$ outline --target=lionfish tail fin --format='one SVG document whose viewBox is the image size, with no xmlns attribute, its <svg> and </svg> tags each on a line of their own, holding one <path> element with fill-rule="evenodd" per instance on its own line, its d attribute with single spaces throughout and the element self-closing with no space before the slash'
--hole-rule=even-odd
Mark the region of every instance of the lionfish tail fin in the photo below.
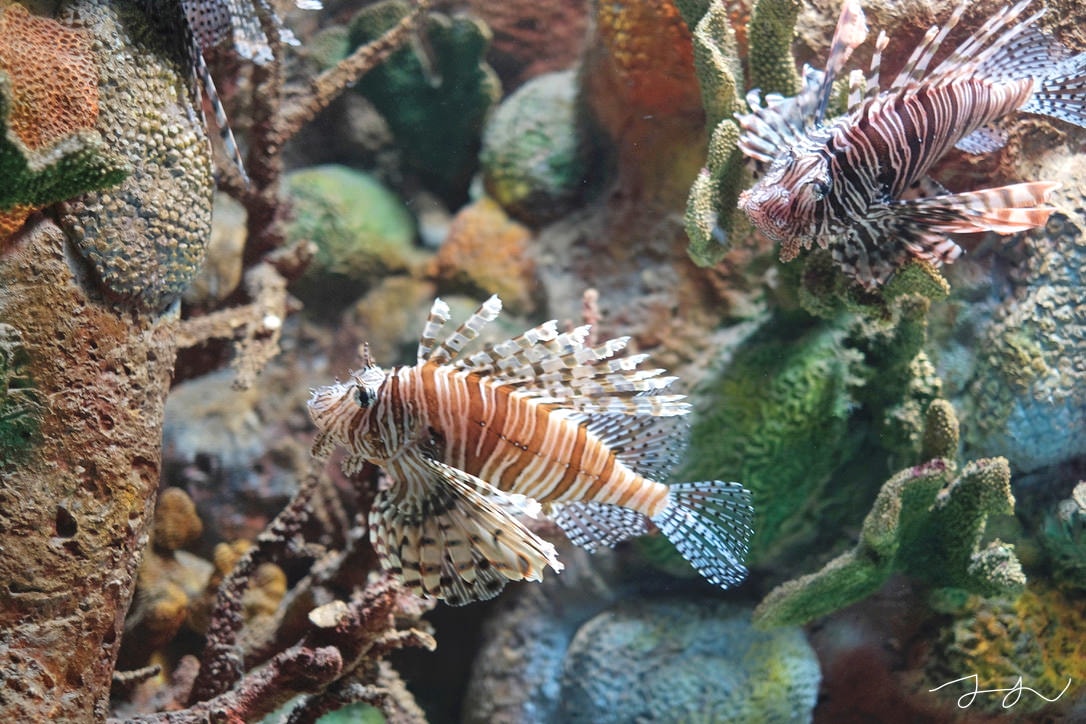
<svg viewBox="0 0 1086 724">
<path fill-rule="evenodd" d="M 563 568 L 553 545 L 536 536 L 513 516 L 518 513 L 531 512 L 521 497 L 506 494 L 476 477 L 438 461 L 426 459 L 416 461 L 411 474 L 423 474 L 422 478 L 411 483 L 402 480 L 415 494 L 396 499 L 389 490 L 379 493 L 369 514 L 370 537 L 383 567 L 398 577 L 406 588 L 419 595 L 438 598 L 456 606 L 495 597 L 510 580 L 541 580 L 545 565 L 558 572 Z"/>
<path fill-rule="evenodd" d="M 690 482 L 670 486 L 666 506 L 652 520 L 677 549 L 703 577 L 722 588 L 727 588 L 740 582 L 748 574 L 744 562 L 752 532 L 753 505 L 751 492 L 738 483 L 718 481 Z"/>
<path fill-rule="evenodd" d="M 1060 61 L 1052 72 L 1043 77 L 1039 87 L 1021 110 L 1049 116 L 1086 128 L 1086 52 Z"/>
</svg>

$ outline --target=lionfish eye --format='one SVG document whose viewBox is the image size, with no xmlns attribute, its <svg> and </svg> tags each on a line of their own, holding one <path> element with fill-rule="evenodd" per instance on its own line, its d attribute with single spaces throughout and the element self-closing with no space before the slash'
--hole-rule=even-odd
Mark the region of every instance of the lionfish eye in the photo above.
<svg viewBox="0 0 1086 724">
<path fill-rule="evenodd" d="M 830 185 L 828 180 L 815 180 L 812 184 L 815 200 L 820 201 L 828 195 L 830 190 Z"/>
<path fill-rule="evenodd" d="M 360 407 L 367 408 L 376 400 L 376 392 L 372 389 L 364 385 L 356 385 L 354 394 L 355 400 L 359 405 Z"/>
</svg>

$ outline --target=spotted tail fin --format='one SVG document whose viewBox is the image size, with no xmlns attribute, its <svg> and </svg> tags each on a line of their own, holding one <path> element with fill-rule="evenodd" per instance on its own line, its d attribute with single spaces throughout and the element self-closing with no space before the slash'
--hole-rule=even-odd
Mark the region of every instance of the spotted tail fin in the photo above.
<svg viewBox="0 0 1086 724">
<path fill-rule="evenodd" d="M 722 588 L 727 588 L 738 583 L 746 576 L 747 570 L 744 564 L 752 531 L 753 506 L 751 493 L 738 483 L 717 481 L 671 484 L 665 508 L 652 519 L 670 541 L 703 577 Z"/>
</svg>

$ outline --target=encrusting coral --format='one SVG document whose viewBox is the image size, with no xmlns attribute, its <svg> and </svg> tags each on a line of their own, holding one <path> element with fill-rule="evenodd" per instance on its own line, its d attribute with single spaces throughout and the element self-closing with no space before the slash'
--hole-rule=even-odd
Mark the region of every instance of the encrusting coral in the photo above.
<svg viewBox="0 0 1086 724">
<path fill-rule="evenodd" d="M 1010 491 L 1010 470 L 1006 459 L 998 458 L 970 462 L 956 475 L 958 427 L 955 413 L 949 403 L 938 399 L 929 406 L 922 456 L 927 462 L 904 469 L 884 484 L 864 522 L 856 547 L 828 563 L 819 571 L 785 583 L 770 592 L 755 610 L 755 624 L 764 627 L 805 623 L 870 595 L 894 572 L 900 570 L 933 586 L 962 588 L 983 595 L 1021 592 L 1026 579 L 1012 546 L 995 539 L 982 548 L 980 544 L 988 516 L 1013 513 L 1014 499 Z"/>
<path fill-rule="evenodd" d="M 114 185 L 124 178 L 128 167 L 110 151 L 95 127 L 99 112 L 98 63 L 92 51 L 88 32 L 65 25 L 53 19 L 31 15 L 23 5 L 11 4 L 0 8 L 0 186 L 0 242 L 20 227 L 32 210 L 96 189 Z"/>
</svg>

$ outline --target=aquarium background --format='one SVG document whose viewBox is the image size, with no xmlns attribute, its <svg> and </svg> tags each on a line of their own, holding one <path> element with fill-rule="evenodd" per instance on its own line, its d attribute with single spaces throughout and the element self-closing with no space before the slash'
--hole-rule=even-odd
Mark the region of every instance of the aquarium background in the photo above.
<svg viewBox="0 0 1086 724">
<path fill-rule="evenodd" d="M 735 206 L 760 171 L 736 147 L 747 90 L 794 95 L 805 63 L 824 66 L 840 8 L 837 2 L 664 0 L 205 1 L 0 1 L 0 580 L 0 712 L 32 721 L 230 721 L 663 722 L 1052 722 L 1086 719 L 1086 131 L 1039 115 L 1010 115 L 1003 149 L 982 155 L 947 154 L 932 175 L 955 192 L 1034 180 L 1058 181 L 1047 225 L 1020 234 L 963 236 L 964 257 L 948 266 L 912 261 L 876 292 L 858 289 L 819 248 L 786 262 Z M 372 465 L 353 475 L 314 461 L 307 397 L 360 365 L 362 342 L 379 365 L 410 364 L 432 300 L 440 295 L 460 321 L 493 293 L 505 304 L 479 346 L 556 318 L 560 330 L 589 323 L 600 341 L 622 335 L 673 375 L 695 406 L 672 480 L 738 480 L 753 492 L 756 510 L 747 581 L 725 592 L 701 579 L 659 534 L 589 555 L 544 519 L 531 526 L 556 545 L 565 570 L 538 583 L 511 583 L 497 599 L 458 608 L 412 596 L 379 568 L 364 519 L 383 477 Z M 864 0 L 870 34 L 849 65 L 866 69 L 878 29 L 890 34 L 881 72 L 891 79 L 927 31 L 954 10 L 946 0 Z M 1038 25 L 1074 53 L 1086 51 L 1086 7 L 1054 0 Z M 969 35 L 1003 5 L 971 2 L 947 44 Z M 226 114 L 218 119 L 202 70 L 206 64 Z"/>
</svg>

